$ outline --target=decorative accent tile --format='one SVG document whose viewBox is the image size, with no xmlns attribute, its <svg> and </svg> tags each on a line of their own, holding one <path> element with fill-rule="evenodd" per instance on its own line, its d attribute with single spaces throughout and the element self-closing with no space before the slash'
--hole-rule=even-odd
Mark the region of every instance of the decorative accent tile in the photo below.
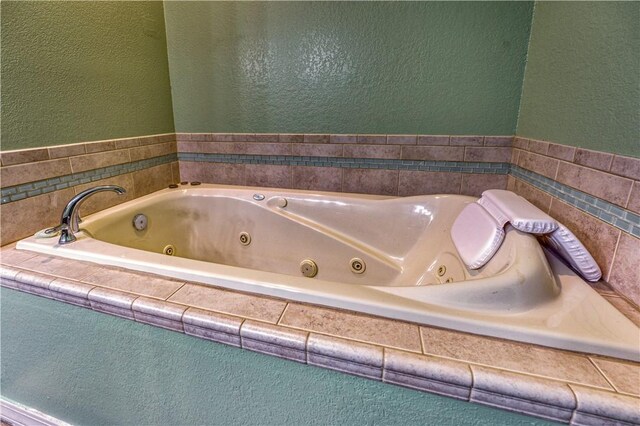
<svg viewBox="0 0 640 426">
<path fill-rule="evenodd" d="M 129 319 L 134 320 L 134 315 L 132 309 L 132 304 L 138 296 L 127 293 L 109 289 L 96 287 L 88 293 L 88 299 L 90 300 L 91 308 L 94 310 Z"/>
<path fill-rule="evenodd" d="M 638 400 L 632 397 L 615 393 L 577 385 L 569 384 L 575 394 L 577 399 L 577 407 L 571 421 L 571 425 L 590 425 L 597 426 L 609 424 L 626 425 L 636 425 L 640 424 L 640 411 L 638 408 Z"/>
<path fill-rule="evenodd" d="M 240 329 L 243 319 L 241 318 L 212 312 L 196 308 L 190 307 L 183 314 L 182 319 L 184 330 L 186 334 L 238 347 L 241 347 L 240 334 Z"/>
<path fill-rule="evenodd" d="M 306 344 L 309 333 L 293 329 L 289 329 L 255 321 L 247 320 L 242 325 L 240 331 L 242 348 L 258 352 L 264 353 L 299 362 L 306 363 Z"/>
<path fill-rule="evenodd" d="M 50 283 L 49 288 L 52 298 L 58 300 L 68 303 L 88 308 L 91 308 L 90 302 L 88 296 L 89 292 L 94 288 L 94 286 L 68 280 L 64 278 L 58 278 Z"/>
<path fill-rule="evenodd" d="M 310 333 L 307 343 L 307 363 L 309 364 L 377 380 L 381 380 L 382 376 L 383 358 L 383 348 L 367 344 L 359 343 L 338 338 Z"/>
<path fill-rule="evenodd" d="M 469 400 L 471 388 L 473 382 L 470 368 L 468 364 L 429 356 L 421 355 L 384 348 L 384 362 L 383 381 L 403 386 L 464 400 Z"/>
<path fill-rule="evenodd" d="M 144 297 L 139 297 L 132 303 L 132 310 L 136 321 L 180 332 L 183 332 L 182 316 L 187 308 L 186 306 L 165 302 Z"/>
<path fill-rule="evenodd" d="M 496 369 L 472 365 L 471 369 L 473 373 L 473 388 L 471 392 L 470 401 L 504 409 L 510 411 L 514 411 L 548 419 L 568 423 L 576 406 L 575 396 L 568 385 L 541 378 L 521 375 Z"/>
</svg>

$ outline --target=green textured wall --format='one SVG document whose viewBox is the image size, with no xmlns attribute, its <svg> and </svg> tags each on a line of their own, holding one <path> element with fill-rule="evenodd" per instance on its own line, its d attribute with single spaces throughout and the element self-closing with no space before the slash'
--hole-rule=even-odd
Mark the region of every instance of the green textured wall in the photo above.
<svg viewBox="0 0 640 426">
<path fill-rule="evenodd" d="M 8 1 L 2 0 L 1 5 L 2 58 L 1 65 L 2 80 L 1 149 L 6 150 L 168 132 L 174 132 L 162 2 L 65 2 Z"/>
<path fill-rule="evenodd" d="M 517 130 L 518 135 L 597 150 L 640 157 L 640 47 L 640 2 L 536 2 L 521 103 L 521 110 Z"/>
<path fill-rule="evenodd" d="M 547 423 L 532 418 L 295 363 L 222 345 L 7 289 L 1 289 L 2 346 L 1 396 L 17 401 L 74 424 L 199 425 L 207 424 L 232 425 L 352 425 L 377 424 L 416 425 L 541 425 Z"/>
<path fill-rule="evenodd" d="M 185 2 L 166 1 L 165 12 L 176 131 L 189 132 L 305 132 L 473 134 L 514 134 L 533 5 L 529 2 Z"/>
</svg>

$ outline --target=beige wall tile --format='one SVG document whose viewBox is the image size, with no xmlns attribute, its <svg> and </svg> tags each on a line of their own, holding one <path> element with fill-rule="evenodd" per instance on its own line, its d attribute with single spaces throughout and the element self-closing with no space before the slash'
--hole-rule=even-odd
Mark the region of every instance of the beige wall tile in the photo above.
<svg viewBox="0 0 640 426">
<path fill-rule="evenodd" d="M 634 302 L 636 305 L 640 305 L 640 239 L 625 233 L 621 233 L 610 274 L 608 280 L 609 284 L 618 292 L 624 295 Z"/>
<path fill-rule="evenodd" d="M 611 172 L 623 176 L 636 180 L 640 180 L 640 158 L 636 158 L 620 156 L 616 155 L 613 160 L 611 168 Z"/>
<path fill-rule="evenodd" d="M 631 191 L 627 208 L 637 213 L 640 213 L 640 181 L 635 181 Z"/>
<path fill-rule="evenodd" d="M 115 150 L 116 148 L 116 144 L 115 140 L 106 140 L 108 141 L 89 142 L 85 144 L 85 149 L 87 154 L 106 151 Z"/>
<path fill-rule="evenodd" d="M 515 136 L 514 139 L 513 143 L 513 147 L 523 150 L 528 150 L 529 144 L 529 139 L 521 137 Z"/>
<path fill-rule="evenodd" d="M 575 156 L 576 148 L 574 147 L 558 144 L 550 143 L 547 153 L 548 156 L 570 162 L 573 162 Z"/>
<path fill-rule="evenodd" d="M 484 146 L 507 147 L 511 147 L 513 143 L 513 136 L 484 136 Z"/>
<path fill-rule="evenodd" d="M 136 161 L 171 154 L 177 152 L 176 142 L 165 142 L 167 143 L 156 144 L 136 147 L 129 149 L 131 161 Z"/>
<path fill-rule="evenodd" d="M 28 163 L 10 166 L 0 168 L 0 179 L 3 187 L 7 187 L 29 182 L 37 181 L 65 175 L 71 174 L 71 169 L 69 159 L 58 159 Z"/>
<path fill-rule="evenodd" d="M 135 191 L 134 196 L 137 198 L 168 187 L 173 182 L 171 166 L 170 164 L 162 164 L 156 166 L 141 170 L 131 173 L 133 179 Z"/>
<path fill-rule="evenodd" d="M 205 183 L 213 183 L 233 185 L 245 185 L 244 175 L 245 165 L 241 164 L 212 163 L 198 162 L 192 162 L 180 161 L 180 178 L 175 181 L 199 181 Z"/>
<path fill-rule="evenodd" d="M 401 170 L 399 174 L 398 196 L 407 196 L 433 194 L 459 194 L 462 180 L 462 173 L 444 172 L 412 171 Z"/>
<path fill-rule="evenodd" d="M 39 230 L 59 224 L 62 211 L 68 202 L 74 195 L 73 189 L 64 189 L 14 202 L 0 205 L 0 245 L 4 245 L 32 235 Z"/>
<path fill-rule="evenodd" d="M 134 199 L 135 197 L 135 187 L 132 173 L 129 173 L 95 181 L 90 183 L 75 186 L 73 189 L 74 193 L 78 194 L 83 191 L 99 185 L 117 185 L 123 187 L 127 192 L 124 194 L 118 194 L 114 192 L 108 191 L 97 193 L 86 199 L 82 204 L 79 211 L 82 217 Z"/>
<path fill-rule="evenodd" d="M 291 144 L 275 143 L 245 143 L 244 153 L 251 155 L 291 155 Z"/>
<path fill-rule="evenodd" d="M 418 135 L 417 142 L 418 145 L 441 146 L 444 145 L 449 145 L 450 137 L 447 135 Z"/>
<path fill-rule="evenodd" d="M 357 143 L 360 144 L 385 144 L 386 142 L 386 135 L 376 134 L 358 134 L 357 139 Z"/>
<path fill-rule="evenodd" d="M 334 134 L 330 135 L 330 143 L 343 144 L 353 144 L 357 143 L 357 135 L 355 134 Z"/>
<path fill-rule="evenodd" d="M 402 146 L 401 159 L 416 160 L 454 161 L 463 161 L 464 155 L 464 147 L 434 146 Z"/>
<path fill-rule="evenodd" d="M 279 134 L 279 142 L 284 143 L 300 143 L 304 142 L 304 134 Z"/>
<path fill-rule="evenodd" d="M 281 188 L 291 188 L 291 175 L 290 166 L 272 165 L 245 164 L 244 172 L 245 180 L 245 184 L 248 186 L 272 187 Z"/>
<path fill-rule="evenodd" d="M 620 206 L 626 205 L 633 182 L 631 180 L 607 173 L 565 162 L 560 162 L 556 181 L 560 182 Z"/>
<path fill-rule="evenodd" d="M 393 145 L 397 144 L 398 145 L 415 145 L 417 141 L 417 135 L 387 135 L 387 144 Z"/>
<path fill-rule="evenodd" d="M 49 153 L 49 157 L 52 159 L 69 157 L 74 156 L 81 155 L 86 153 L 85 146 L 84 144 L 72 144 L 70 145 L 65 145 L 50 147 L 48 149 Z"/>
<path fill-rule="evenodd" d="M 549 147 L 549 143 L 547 142 L 536 140 L 531 140 L 529 141 L 528 150 L 530 151 L 538 154 L 547 155 Z"/>
<path fill-rule="evenodd" d="M 480 197 L 484 191 L 491 189 L 506 189 L 507 185 L 507 175 L 489 174 L 472 174 L 462 173 L 462 182 L 460 194 L 469 196 Z"/>
<path fill-rule="evenodd" d="M 304 134 L 303 141 L 305 143 L 329 143 L 330 141 L 330 135 L 328 134 Z"/>
<path fill-rule="evenodd" d="M 509 162 L 512 154 L 512 148 L 508 147 L 465 147 L 465 153 L 464 160 L 472 162 Z"/>
<path fill-rule="evenodd" d="M 400 159 L 401 146 L 375 145 L 362 145 L 344 145 L 343 156 L 350 158 L 367 158 L 390 159 Z"/>
<path fill-rule="evenodd" d="M 450 146 L 483 146 L 483 136 L 450 136 Z"/>
<path fill-rule="evenodd" d="M 130 150 L 125 149 L 84 155 L 69 158 L 74 173 L 80 172 L 113 165 L 127 163 L 131 161 L 129 153 Z"/>
<path fill-rule="evenodd" d="M 342 145 L 336 144 L 292 144 L 290 154 L 297 156 L 309 156 L 332 157 L 342 157 L 343 151 Z"/>
<path fill-rule="evenodd" d="M 398 191 L 398 171 L 393 170 L 371 169 L 343 169 L 343 192 L 385 195 L 397 195 Z"/>
<path fill-rule="evenodd" d="M 342 189 L 342 168 L 324 167 L 296 166 L 291 166 L 292 176 L 292 186 L 296 189 L 301 189 L 327 191 L 340 192 Z"/>
<path fill-rule="evenodd" d="M 514 185 L 512 191 L 526 199 L 540 209 L 546 213 L 548 213 L 551 205 L 552 196 L 517 178 L 513 178 L 514 180 Z"/>
<path fill-rule="evenodd" d="M 279 324 L 309 331 L 381 345 L 394 347 L 400 349 L 416 352 L 421 352 L 419 329 L 417 325 L 396 321 L 312 306 L 290 303 Z"/>
<path fill-rule="evenodd" d="M 518 165 L 521 167 L 552 179 L 555 179 L 559 161 L 545 156 L 525 151 L 521 151 L 518 160 Z"/>
<path fill-rule="evenodd" d="M 602 270 L 603 276 L 606 279 L 609 275 L 616 245 L 621 231 L 557 199 L 553 198 L 551 204 L 549 214 L 570 229 L 584 245 L 594 258 Z"/>
<path fill-rule="evenodd" d="M 577 164 L 596 169 L 609 172 L 613 158 L 613 154 L 597 151 L 595 151 L 578 148 L 576 151 L 575 156 L 573 161 Z"/>
<path fill-rule="evenodd" d="M 12 151 L 8 151 L 2 152 L 1 160 L 2 166 L 7 166 L 25 163 L 41 161 L 48 160 L 50 159 L 48 150 L 45 148 L 37 148 L 33 149 L 29 149 Z"/>
</svg>

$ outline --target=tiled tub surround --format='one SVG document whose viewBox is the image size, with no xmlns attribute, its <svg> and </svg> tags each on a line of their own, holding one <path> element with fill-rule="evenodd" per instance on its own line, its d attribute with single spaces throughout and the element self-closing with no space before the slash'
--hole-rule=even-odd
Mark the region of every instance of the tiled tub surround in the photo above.
<svg viewBox="0 0 640 426">
<path fill-rule="evenodd" d="M 603 271 L 603 278 L 619 293 L 632 300 L 636 305 L 640 305 L 640 208 L 640 159 L 593 151 L 541 141 L 516 137 L 514 141 L 512 164 L 507 188 L 521 195 L 571 229 L 590 251 Z"/>
<path fill-rule="evenodd" d="M 640 304 L 640 268 L 635 267 L 640 261 L 640 160 L 541 141 L 509 136 L 304 134 L 243 134 L 179 133 L 138 138 L 123 139 L 2 153 L 2 243 L 7 244 L 56 223 L 63 206 L 74 194 L 92 184 L 115 183 L 130 189 L 126 197 L 116 197 L 112 194 L 98 194 L 84 205 L 84 214 L 151 192 L 179 179 L 215 183 L 405 196 L 438 193 L 460 194 L 478 196 L 486 189 L 510 189 L 523 196 L 565 224 L 584 242 L 603 270 L 603 277 L 620 293 Z M 174 156 L 177 150 L 179 168 Z M 36 194 L 54 188 L 53 192 Z"/>
<path fill-rule="evenodd" d="M 158 190 L 179 179 L 178 164 L 176 154 L 175 134 L 167 134 L 91 142 L 15 151 L 0 152 L 1 212 L 0 239 L 4 245 L 30 235 L 43 228 L 57 224 L 65 204 L 76 194 L 92 186 L 107 184 L 118 184 L 128 191 L 123 197 L 112 194 L 97 194 L 83 204 L 81 213 L 85 215 Z"/>
<path fill-rule="evenodd" d="M 272 187 L 403 196 L 443 193 L 479 196 L 484 190 L 492 188 L 506 189 L 508 166 L 511 156 L 512 136 L 452 136 L 426 135 L 274 134 L 193 134 L 177 133 L 181 179 L 196 180 L 209 183 Z"/>
<path fill-rule="evenodd" d="M 215 183 L 407 196 L 423 194 L 446 193 L 478 196 L 486 189 L 509 189 L 523 196 L 566 225 L 583 241 L 603 270 L 603 277 L 620 293 L 640 305 L 640 269 L 633 266 L 640 263 L 640 159 L 593 151 L 547 142 L 507 136 L 390 135 L 280 134 L 199 134 L 177 133 L 181 179 Z"/>
<path fill-rule="evenodd" d="M 76 261 L 38 255 L 8 246 L 0 252 L 2 286 L 7 287 L 202 338 L 292 360 L 451 397 L 572 424 L 640 424 L 640 364 L 616 359 L 564 351 L 429 327 L 354 313 L 241 293 Z M 623 308 L 636 324 L 640 324 L 638 312 L 621 298 L 604 293 L 604 297 Z"/>
</svg>

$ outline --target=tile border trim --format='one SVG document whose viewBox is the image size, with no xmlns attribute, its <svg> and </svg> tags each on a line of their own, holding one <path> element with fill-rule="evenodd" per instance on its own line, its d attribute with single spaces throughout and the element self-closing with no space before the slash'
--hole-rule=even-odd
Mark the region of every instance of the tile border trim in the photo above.
<svg viewBox="0 0 640 426">
<path fill-rule="evenodd" d="M 569 394 L 569 401 L 554 407 L 536 395 L 536 383 L 543 383 L 547 389 L 566 390 L 567 382 L 487 367 L 475 368 L 501 376 L 508 375 L 513 386 L 491 386 L 490 393 L 496 398 L 474 398 L 474 364 L 468 362 L 412 353 L 368 343 L 357 342 L 346 338 L 329 336 L 200 309 L 200 315 L 208 315 L 207 321 L 197 321 L 200 332 L 196 334 L 187 331 L 193 321 L 185 321 L 185 315 L 191 308 L 185 307 L 178 321 L 175 303 L 164 300 L 154 300 L 124 292 L 100 287 L 85 288 L 81 295 L 70 287 L 75 283 L 69 279 L 54 289 L 50 287 L 55 280 L 43 274 L 8 266 L 0 265 L 0 286 L 79 306 L 108 314 L 208 340 L 303 363 L 318 366 L 418 390 L 457 398 L 462 400 L 567 423 L 582 412 L 575 391 Z M 625 408 L 625 412 L 633 413 L 639 398 L 628 396 L 621 398 L 618 392 L 579 386 L 597 391 L 597 397 L 589 398 L 590 409 L 597 411 L 600 419 L 614 422 L 629 421 L 621 417 L 610 407 Z M 143 319 L 134 314 L 140 310 L 134 306 L 139 299 L 141 303 L 148 299 L 154 306 L 149 310 Z M 392 353 L 398 354 L 402 357 L 391 364 L 387 356 Z M 72 303 L 67 298 L 72 292 L 75 297 Z M 457 377 L 458 373 L 466 369 L 463 377 Z M 448 372 L 444 374 L 439 364 Z M 221 338 L 221 329 L 225 337 Z M 640 413 L 637 420 L 640 424 Z"/>
</svg>

